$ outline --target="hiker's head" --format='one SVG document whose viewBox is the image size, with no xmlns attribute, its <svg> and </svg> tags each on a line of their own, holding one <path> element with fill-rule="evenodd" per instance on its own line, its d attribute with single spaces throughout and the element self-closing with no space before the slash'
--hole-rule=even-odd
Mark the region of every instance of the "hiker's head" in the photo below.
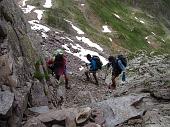
<svg viewBox="0 0 170 127">
<path fill-rule="evenodd" d="M 91 55 L 89 54 L 86 55 L 87 60 L 91 61 L 89 60 L 91 60 Z"/>
<path fill-rule="evenodd" d="M 109 55 L 108 60 L 110 63 L 114 61 L 116 58 L 114 56 L 110 56 Z"/>
</svg>

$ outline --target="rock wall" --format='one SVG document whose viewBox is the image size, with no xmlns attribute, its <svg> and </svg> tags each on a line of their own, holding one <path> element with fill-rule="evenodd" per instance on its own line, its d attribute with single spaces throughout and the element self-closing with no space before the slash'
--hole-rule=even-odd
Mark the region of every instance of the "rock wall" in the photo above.
<svg viewBox="0 0 170 127">
<path fill-rule="evenodd" d="M 27 106 L 28 94 L 30 90 L 32 83 L 32 76 L 34 68 L 33 66 L 36 58 L 38 56 L 35 49 L 34 49 L 29 37 L 27 33 L 27 29 L 28 27 L 23 14 L 19 7 L 16 4 L 14 0 L 0 0 L 0 94 L 0 127 L 4 127 L 8 126 L 17 127 L 21 126 L 21 122 L 23 117 L 23 113 L 25 109 Z M 6 102 L 8 105 L 9 101 L 13 104 L 8 106 L 10 107 L 6 107 Z M 3 113 L 3 108 L 5 106 L 7 111 Z M 9 98 L 7 101 L 5 97 Z M 11 95 L 14 94 L 14 97 Z"/>
</svg>

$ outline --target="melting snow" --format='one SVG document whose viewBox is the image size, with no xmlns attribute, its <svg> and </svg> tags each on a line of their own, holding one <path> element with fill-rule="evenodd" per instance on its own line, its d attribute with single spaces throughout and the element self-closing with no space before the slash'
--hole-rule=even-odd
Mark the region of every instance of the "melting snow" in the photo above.
<svg viewBox="0 0 170 127">
<path fill-rule="evenodd" d="M 103 51 L 103 50 L 98 44 L 94 43 L 87 38 L 85 37 L 80 37 L 76 36 L 76 37 L 78 40 L 83 42 L 87 44 L 91 47 L 93 47 L 101 51 Z"/>
<path fill-rule="evenodd" d="M 145 22 L 141 20 L 139 22 L 143 24 L 145 24 Z"/>
<path fill-rule="evenodd" d="M 154 35 L 157 35 L 153 32 L 150 32 Z"/>
<path fill-rule="evenodd" d="M 74 41 L 68 37 L 65 38 L 72 42 Z"/>
<path fill-rule="evenodd" d="M 102 32 L 107 33 L 111 33 L 111 29 L 110 31 L 107 25 L 105 25 L 101 27 L 103 27 L 103 28 Z"/>
<path fill-rule="evenodd" d="M 26 6 L 26 1 L 29 1 L 27 0 L 23 0 L 22 5 L 22 6 Z"/>
<path fill-rule="evenodd" d="M 81 66 L 79 69 L 80 71 L 84 69 L 85 68 Z"/>
<path fill-rule="evenodd" d="M 72 22 L 68 20 L 64 20 L 68 22 L 69 22 L 74 30 L 76 30 L 78 34 L 84 34 L 84 32 L 80 29 L 78 27 L 74 26 Z"/>
<path fill-rule="evenodd" d="M 114 15 L 116 18 L 121 19 L 120 16 L 115 13 L 114 14 Z"/>
<path fill-rule="evenodd" d="M 43 11 L 45 10 L 34 10 L 34 12 L 38 14 L 37 15 L 38 20 L 41 20 L 42 19 Z"/>
<path fill-rule="evenodd" d="M 31 25 L 31 29 L 34 30 L 42 30 L 46 32 L 48 32 L 50 29 L 47 27 L 43 25 L 39 24 L 38 25 L 39 21 L 37 20 L 30 20 L 32 21 L 28 21 Z"/>
<path fill-rule="evenodd" d="M 150 44 L 152 42 L 148 41 L 146 41 Z"/>
<path fill-rule="evenodd" d="M 41 33 L 42 37 L 47 38 L 48 38 L 48 35 L 46 33 L 42 32 Z"/>
<path fill-rule="evenodd" d="M 51 8 L 52 6 L 52 0 L 46 0 L 45 4 L 42 6 L 46 8 Z"/>
<path fill-rule="evenodd" d="M 29 13 L 36 7 L 29 5 L 25 6 L 27 7 L 20 8 L 22 9 L 24 13 Z"/>
<path fill-rule="evenodd" d="M 139 18 L 135 17 L 136 20 L 139 20 L 137 19 Z"/>
<path fill-rule="evenodd" d="M 148 36 L 146 36 L 145 38 L 147 41 L 148 37 Z"/>
<path fill-rule="evenodd" d="M 79 49 L 79 52 L 75 53 L 71 52 L 72 51 L 68 48 L 68 44 L 65 44 L 61 46 L 65 49 L 66 49 L 66 52 L 72 54 L 77 57 L 81 59 L 83 61 L 87 63 L 89 62 L 86 57 L 87 53 L 88 54 L 99 56 L 99 57 L 103 63 L 103 65 L 106 65 L 108 63 L 106 59 L 102 56 L 100 55 L 96 52 L 86 49 L 85 49 L 78 44 L 77 43 L 74 47 L 74 45 L 70 43 L 70 45 L 71 45 L 73 49 Z"/>
</svg>

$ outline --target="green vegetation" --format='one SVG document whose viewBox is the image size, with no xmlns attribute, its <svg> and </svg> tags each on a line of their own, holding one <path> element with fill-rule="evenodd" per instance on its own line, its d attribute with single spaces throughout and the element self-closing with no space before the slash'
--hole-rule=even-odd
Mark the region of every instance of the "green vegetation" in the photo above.
<svg viewBox="0 0 170 127">
<path fill-rule="evenodd" d="M 40 81 L 41 81 L 45 78 L 47 81 L 49 78 L 49 73 L 45 71 L 43 72 L 40 71 L 40 65 L 42 65 L 42 61 L 41 58 L 36 61 L 34 67 L 35 65 L 35 69 L 34 76 L 33 77 L 39 80 Z"/>
<path fill-rule="evenodd" d="M 167 34 L 160 23 L 156 18 L 149 16 L 149 14 L 143 12 L 142 10 L 136 9 L 122 3 L 118 0 L 87 0 L 86 5 L 90 11 L 90 13 L 95 13 L 93 14 L 100 18 L 102 25 L 106 24 L 112 27 L 112 29 L 118 34 L 114 35 L 114 33 L 110 34 L 102 33 L 100 28 L 102 27 L 100 26 L 90 24 L 90 22 L 86 16 L 86 10 L 82 11 L 80 9 L 77 2 L 70 0 L 53 0 L 53 8 L 47 10 L 45 14 L 45 19 L 48 25 L 55 27 L 70 33 L 68 25 L 69 25 L 65 20 L 65 19 L 69 20 L 73 22 L 86 33 L 91 40 L 95 42 L 100 43 L 109 47 L 114 51 L 111 43 L 108 38 L 110 37 L 116 40 L 116 44 L 125 48 L 133 52 L 141 49 L 149 52 L 153 51 L 162 52 L 168 52 L 169 46 L 169 40 L 165 38 Z M 153 36 L 155 45 L 159 45 L 156 48 L 147 43 L 145 39 L 146 36 Z M 120 19 L 114 15 L 120 16 Z M 166 42 L 163 42 L 162 39 L 166 40 Z M 168 2 L 168 0 L 163 1 Z M 155 35 L 152 34 L 155 33 Z"/>
</svg>

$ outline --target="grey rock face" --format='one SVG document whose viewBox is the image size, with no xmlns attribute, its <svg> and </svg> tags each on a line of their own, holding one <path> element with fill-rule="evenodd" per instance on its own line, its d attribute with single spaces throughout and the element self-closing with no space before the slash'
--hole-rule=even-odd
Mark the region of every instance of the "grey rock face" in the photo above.
<svg viewBox="0 0 170 127">
<path fill-rule="evenodd" d="M 31 89 L 30 98 L 29 97 L 31 105 L 34 106 L 47 106 L 48 104 L 48 100 L 47 96 L 45 96 L 43 85 L 43 84 L 38 81 L 35 81 Z"/>
<path fill-rule="evenodd" d="M 11 108 L 14 100 L 14 93 L 12 93 L 8 91 L 0 91 L 0 115 L 6 115 L 7 113 Z"/>
</svg>

